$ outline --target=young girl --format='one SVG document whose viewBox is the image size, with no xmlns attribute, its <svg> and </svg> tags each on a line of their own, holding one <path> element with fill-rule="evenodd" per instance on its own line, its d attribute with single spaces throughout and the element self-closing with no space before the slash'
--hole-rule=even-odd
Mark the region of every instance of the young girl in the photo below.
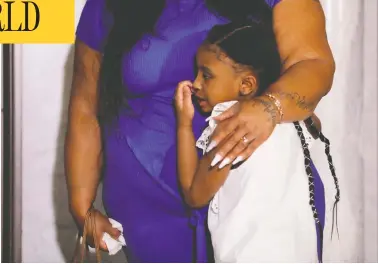
<svg viewBox="0 0 378 264">
<path fill-rule="evenodd" d="M 271 25 L 254 22 L 242 25 L 233 23 L 214 27 L 210 32 L 207 39 L 199 49 L 196 58 L 198 73 L 194 83 L 183 81 L 178 85 L 175 100 L 178 122 L 178 162 L 179 178 L 186 202 L 193 207 L 200 207 L 210 203 L 208 221 L 216 262 L 312 262 L 321 261 L 321 245 L 317 253 L 317 243 L 322 241 L 322 227 L 319 220 L 314 201 L 314 184 L 308 149 L 314 139 L 307 130 L 303 122 L 279 124 L 266 142 L 246 161 L 241 157 L 232 162 L 225 160 L 219 164 L 220 158 L 216 156 L 216 150 L 209 147 L 210 138 L 216 126 L 214 118 L 238 101 L 247 100 L 252 97 L 263 95 L 268 86 L 278 79 L 280 72 L 280 59 Z M 192 129 L 194 110 L 192 95 L 203 113 L 210 113 L 209 124 L 200 137 L 196 142 Z M 274 94 L 265 94 L 259 102 L 273 113 L 282 113 L 280 105 L 271 103 L 276 102 Z M 233 134 L 234 138 L 241 139 L 237 147 L 246 148 L 255 140 L 247 134 Z M 337 182 L 328 148 L 327 153 L 337 189 L 337 202 L 339 198 Z M 320 139 L 329 147 L 329 142 L 322 134 L 318 133 Z M 195 146 L 203 150 L 204 156 L 200 159 Z M 281 115 L 277 114 L 274 122 L 280 123 Z M 309 123 L 309 128 L 318 131 Z"/>
</svg>

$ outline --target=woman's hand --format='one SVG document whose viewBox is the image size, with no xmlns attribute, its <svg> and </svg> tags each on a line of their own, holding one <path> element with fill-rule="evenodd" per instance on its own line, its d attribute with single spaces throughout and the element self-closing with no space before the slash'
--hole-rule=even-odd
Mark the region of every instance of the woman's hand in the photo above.
<svg viewBox="0 0 378 264">
<path fill-rule="evenodd" d="M 113 238 L 117 240 L 122 233 L 117 229 L 112 227 L 112 225 L 107 217 L 97 210 L 93 209 L 92 208 L 91 215 L 87 220 L 87 224 L 86 229 L 87 233 L 86 239 L 86 243 L 92 247 L 95 247 L 94 239 L 98 242 L 100 249 L 104 251 L 108 251 L 107 247 L 105 243 L 102 239 L 105 232 L 109 234 Z M 84 220 L 81 224 L 84 225 Z"/>
<path fill-rule="evenodd" d="M 195 110 L 192 101 L 192 83 L 189 81 L 183 81 L 178 84 L 176 91 L 175 98 L 175 106 L 176 108 L 178 125 L 181 126 L 186 126 L 190 127 L 192 126 L 192 122 L 194 115 Z"/>
<path fill-rule="evenodd" d="M 220 145 L 212 164 L 214 165 L 222 161 L 227 164 L 231 163 L 236 164 L 250 157 L 255 150 L 271 135 L 276 125 L 277 116 L 279 115 L 278 110 L 269 98 L 261 97 L 257 97 L 249 101 L 243 101 L 236 104 L 220 115 L 214 118 L 219 123 L 213 134 L 211 142 L 207 150 L 209 151 Z"/>
</svg>

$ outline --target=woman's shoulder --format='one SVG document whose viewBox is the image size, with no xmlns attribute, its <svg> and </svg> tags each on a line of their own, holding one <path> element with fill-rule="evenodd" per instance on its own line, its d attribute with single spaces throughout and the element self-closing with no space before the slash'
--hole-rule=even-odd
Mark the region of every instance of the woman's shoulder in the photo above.
<svg viewBox="0 0 378 264">
<path fill-rule="evenodd" d="M 106 7 L 106 0 L 87 0 L 82 11 L 79 22 L 76 32 L 76 37 L 90 47 L 98 51 L 102 52 L 106 40 L 111 28 L 113 21 L 112 16 Z"/>
</svg>

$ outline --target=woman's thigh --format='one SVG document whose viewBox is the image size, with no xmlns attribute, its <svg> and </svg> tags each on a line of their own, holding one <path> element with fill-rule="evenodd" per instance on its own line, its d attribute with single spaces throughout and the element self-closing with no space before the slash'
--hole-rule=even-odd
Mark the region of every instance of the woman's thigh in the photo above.
<svg viewBox="0 0 378 264">
<path fill-rule="evenodd" d="M 123 226 L 125 239 L 127 244 L 126 252 L 129 262 L 193 262 L 193 255 L 194 231 L 190 226 L 183 204 L 160 186 L 155 179 L 148 175 L 144 168 L 135 157 L 130 149 L 125 142 L 121 142 L 117 139 L 108 139 L 106 150 L 106 168 L 104 172 L 104 184 L 103 197 L 105 209 L 110 217 L 120 222 Z"/>
<path fill-rule="evenodd" d="M 154 262 L 193 262 L 194 258 L 193 246 L 194 240 L 194 232 L 188 224 L 187 218 L 181 218 L 162 213 L 158 215 L 147 214 L 139 215 L 128 215 L 121 213 L 116 213 L 110 216 L 115 218 L 124 226 L 124 234 L 127 246 L 125 250 L 129 262 L 143 262 L 147 263 Z"/>
</svg>

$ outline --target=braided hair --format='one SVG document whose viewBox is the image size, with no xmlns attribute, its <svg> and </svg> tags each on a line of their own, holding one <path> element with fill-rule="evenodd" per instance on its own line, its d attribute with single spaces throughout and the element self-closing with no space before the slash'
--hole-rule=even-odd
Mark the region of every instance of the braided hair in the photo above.
<svg viewBox="0 0 378 264">
<path fill-rule="evenodd" d="M 302 147 L 304 156 L 304 163 L 306 172 L 308 176 L 310 200 L 309 203 L 313 212 L 313 216 L 320 236 L 320 262 L 322 262 L 323 240 L 323 227 L 319 219 L 318 213 L 315 206 L 315 185 L 312 168 L 310 165 L 312 161 L 306 140 L 304 136 L 302 127 L 300 126 L 299 122 L 293 122 L 296 129 L 301 142 Z M 339 235 L 337 224 L 337 205 L 340 200 L 340 191 L 338 181 L 333 163 L 332 157 L 330 153 L 330 141 L 326 138 L 322 132 L 317 129 L 311 117 L 304 121 L 309 127 L 311 131 L 318 135 L 319 139 L 325 144 L 325 153 L 327 157 L 329 165 L 329 168 L 333 177 L 336 190 L 335 201 L 333 207 L 333 218 L 332 222 L 331 239 L 333 234 L 335 219 L 336 221 L 336 226 L 337 234 Z"/>
<path fill-rule="evenodd" d="M 258 22 L 252 22 L 242 25 L 237 23 L 215 26 L 209 33 L 207 40 L 208 43 L 217 45 L 221 51 L 233 60 L 237 64 L 247 66 L 255 72 L 258 78 L 259 83 L 256 95 L 262 94 L 274 82 L 280 77 L 281 67 L 280 59 L 271 24 Z M 309 202 L 320 238 L 320 252 L 319 261 L 322 262 L 323 233 L 323 229 L 315 203 L 315 183 L 311 164 L 312 160 L 306 139 L 303 133 L 303 130 L 299 122 L 293 122 L 294 126 L 296 130 L 302 146 L 304 157 L 305 170 L 308 177 L 309 195 Z M 330 141 L 316 128 L 312 119 L 308 118 L 305 122 L 313 134 L 318 135 L 318 137 L 325 145 L 325 151 L 328 161 L 330 170 L 333 177 L 336 190 L 335 200 L 333 208 L 332 234 L 333 234 L 334 222 L 336 218 L 336 229 L 338 234 L 337 225 L 337 205 L 340 200 L 340 191 L 338 181 L 330 152 Z"/>
<path fill-rule="evenodd" d="M 281 62 L 274 33 L 271 25 L 252 21 L 246 24 L 232 23 L 222 25 L 218 25 L 213 27 L 208 34 L 205 44 L 213 44 L 219 47 L 218 54 L 220 57 L 220 51 L 224 53 L 236 63 L 233 67 L 237 70 L 238 66 L 246 66 L 256 74 L 259 84 L 255 94 L 256 96 L 260 95 L 273 83 L 280 77 L 281 71 Z"/>
</svg>

